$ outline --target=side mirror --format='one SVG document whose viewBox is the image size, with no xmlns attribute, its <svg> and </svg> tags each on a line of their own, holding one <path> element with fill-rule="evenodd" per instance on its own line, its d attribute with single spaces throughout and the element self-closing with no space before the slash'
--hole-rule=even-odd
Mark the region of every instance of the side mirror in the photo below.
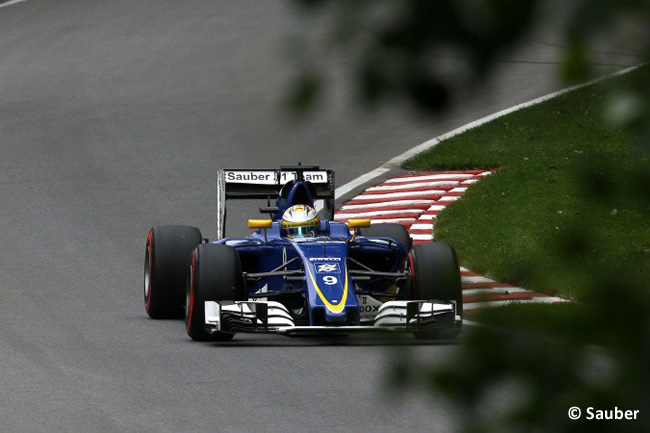
<svg viewBox="0 0 650 433">
<path fill-rule="evenodd" d="M 268 219 L 249 219 L 248 222 L 248 227 L 254 229 L 260 228 L 265 229 L 271 228 L 272 226 L 272 220 Z"/>
<path fill-rule="evenodd" d="M 351 228 L 365 228 L 370 227 L 371 224 L 370 219 L 349 219 L 347 222 L 348 227 Z"/>
</svg>

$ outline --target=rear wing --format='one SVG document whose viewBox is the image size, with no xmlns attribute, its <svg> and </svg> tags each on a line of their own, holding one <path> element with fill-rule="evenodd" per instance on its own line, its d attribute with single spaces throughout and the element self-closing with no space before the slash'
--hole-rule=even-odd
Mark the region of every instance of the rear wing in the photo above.
<svg viewBox="0 0 650 433">
<path fill-rule="evenodd" d="M 217 193 L 216 197 L 217 213 L 216 223 L 217 239 L 225 238 L 226 218 L 226 201 L 234 199 L 276 200 L 283 186 L 288 182 L 301 180 L 308 181 L 313 185 L 315 192 L 314 200 L 324 200 L 324 216 L 328 219 L 332 220 L 334 216 L 334 202 L 335 180 L 334 171 L 322 169 L 317 166 L 282 166 L 278 169 L 220 169 L 217 173 Z"/>
</svg>

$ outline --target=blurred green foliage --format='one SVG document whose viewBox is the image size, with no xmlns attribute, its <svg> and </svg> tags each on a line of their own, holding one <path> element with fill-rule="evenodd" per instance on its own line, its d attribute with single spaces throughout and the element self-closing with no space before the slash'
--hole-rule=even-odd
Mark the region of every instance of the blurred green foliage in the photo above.
<svg viewBox="0 0 650 433">
<path fill-rule="evenodd" d="M 353 61 L 359 98 L 371 106 L 386 101 L 391 97 L 405 97 L 417 107 L 429 111 L 439 111 L 447 107 L 449 101 L 450 83 L 440 74 L 435 61 L 436 55 L 451 50 L 466 62 L 471 73 L 469 79 L 476 84 L 488 74 L 497 55 L 510 47 L 528 32 L 536 13 L 536 1 L 506 0 L 478 1 L 434 0 L 370 0 L 342 1 L 298 0 L 297 4 L 308 10 L 318 9 L 327 11 L 333 15 L 333 27 L 329 41 L 345 53 L 353 53 L 347 58 Z M 306 110 L 316 101 L 315 97 L 311 99 L 290 99 L 291 106 L 298 111 Z M 301 89 L 312 84 L 300 77 L 292 93 L 305 93 Z M 306 72 L 303 76 L 312 76 L 312 72 Z"/>
<path fill-rule="evenodd" d="M 440 112 L 449 107 L 452 93 L 459 82 L 462 87 L 479 86 L 503 57 L 542 28 L 565 35 L 561 44 L 564 48 L 558 71 L 565 82 L 581 82 L 593 75 L 593 66 L 599 62 L 592 47 L 603 45 L 605 41 L 615 41 L 624 47 L 628 56 L 648 60 L 650 52 L 650 6 L 647 0 L 516 0 L 293 0 L 298 10 L 329 17 L 330 30 L 317 46 L 308 46 L 305 50 L 329 60 L 337 56 L 341 57 L 355 79 L 358 99 L 371 107 L 382 103 L 407 102 L 425 112 Z M 328 77 L 323 74 L 316 57 L 312 56 L 292 85 L 290 107 L 297 112 L 304 112 L 314 106 L 324 91 L 314 92 L 315 87 L 327 89 Z M 448 59 L 454 59 L 454 71 L 448 71 Z M 296 94 L 312 96 L 308 98 L 294 98 Z"/>
<path fill-rule="evenodd" d="M 469 191 L 463 200 L 441 215 L 437 232 L 463 249 L 480 250 L 475 243 L 489 236 L 485 248 L 500 257 L 474 257 L 475 262 L 492 274 L 507 275 L 517 283 L 531 282 L 535 286 L 553 285 L 578 300 L 574 305 L 517 305 L 480 312 L 471 318 L 484 326 L 470 327 L 454 358 L 446 366 L 413 365 L 404 354 L 396 359 L 399 388 L 426 381 L 432 393 L 441 393 L 451 399 L 463 415 L 463 430 L 469 432 L 645 432 L 650 431 L 650 417 L 645 412 L 650 400 L 650 286 L 647 249 L 650 202 L 650 174 L 647 152 L 636 144 L 644 144 L 644 121 L 622 123 L 606 120 L 616 94 L 649 80 L 650 68 L 646 66 L 630 74 L 575 92 L 498 120 L 445 143 L 410 163 L 419 168 L 464 166 L 491 161 L 501 171 Z M 585 419 L 587 407 L 603 410 L 641 410 L 641 416 L 635 421 L 597 421 Z M 567 416 L 570 407 L 582 408 L 582 419 L 574 421 Z M 527 233 L 544 233 L 544 227 L 563 229 L 545 236 L 520 236 Z M 470 218 L 473 207 L 483 217 Z M 481 203 L 497 207 L 491 209 L 481 208 Z M 527 167 L 535 167 L 535 177 Z M 547 192 L 555 197 L 546 201 Z"/>
<path fill-rule="evenodd" d="M 414 363 L 402 346 L 394 364 L 393 386 L 411 389 L 411 385 L 428 383 L 432 393 L 443 394 L 460 409 L 463 430 L 469 432 L 650 432 L 650 283 L 633 278 L 636 263 L 614 257 L 607 263 L 594 266 L 589 281 L 585 281 L 578 305 L 551 308 L 515 306 L 476 317 L 497 325 L 469 329 L 453 360 L 443 367 Z M 384 103 L 407 102 L 426 113 L 438 113 L 448 108 L 459 80 L 465 87 L 479 86 L 492 70 L 500 56 L 519 44 L 534 28 L 550 18 L 542 12 L 561 4 L 567 11 L 556 30 L 562 37 L 564 50 L 557 72 L 567 83 L 581 82 L 592 75 L 595 62 L 590 46 L 609 40 L 624 38 L 627 53 L 645 61 L 650 57 L 650 0 L 574 0 L 568 1 L 480 0 L 294 0 L 301 10 L 331 17 L 331 31 L 325 45 L 347 61 L 354 76 L 359 99 L 371 107 Z M 650 152 L 650 86 L 646 74 L 639 74 L 610 94 L 603 113 L 612 128 L 625 128 L 631 139 L 630 151 L 642 159 Z M 290 97 L 292 109 L 301 112 L 314 106 L 327 89 L 328 77 L 320 76 L 318 67 L 308 67 Z M 584 201 L 608 201 L 613 166 L 586 163 L 581 175 L 585 183 Z M 579 246 L 589 243 L 589 227 L 574 227 L 570 241 L 553 243 L 547 253 L 571 257 L 576 265 L 589 261 L 588 250 Z M 604 410 L 619 408 L 642 411 L 637 421 L 587 421 L 583 413 L 588 406 Z M 622 193 L 650 205 L 650 173 L 640 169 Z M 455 75 L 444 71 L 442 58 L 451 56 L 458 60 Z M 582 420 L 570 421 L 567 410 L 574 405 L 583 409 Z"/>
</svg>

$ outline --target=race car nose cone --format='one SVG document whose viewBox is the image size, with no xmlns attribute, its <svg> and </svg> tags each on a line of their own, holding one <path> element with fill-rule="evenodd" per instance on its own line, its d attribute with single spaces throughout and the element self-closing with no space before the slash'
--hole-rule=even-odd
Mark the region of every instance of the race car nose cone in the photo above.
<svg viewBox="0 0 650 433">
<path fill-rule="evenodd" d="M 347 315 L 346 311 L 344 311 L 340 313 L 334 313 L 330 311 L 326 311 L 326 313 L 325 318 L 328 325 L 344 325 Z"/>
</svg>

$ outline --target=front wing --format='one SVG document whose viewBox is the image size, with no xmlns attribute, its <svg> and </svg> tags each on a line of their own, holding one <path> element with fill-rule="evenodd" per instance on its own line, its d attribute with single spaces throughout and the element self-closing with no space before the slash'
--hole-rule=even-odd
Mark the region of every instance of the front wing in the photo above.
<svg viewBox="0 0 650 433">
<path fill-rule="evenodd" d="M 209 301 L 205 302 L 205 328 L 208 333 L 221 332 L 274 333 L 290 336 L 342 334 L 361 332 L 413 332 L 428 331 L 442 335 L 455 334 L 461 319 L 456 310 L 455 302 L 444 302 L 429 300 L 416 300 L 414 301 L 389 301 L 382 304 L 371 325 L 347 326 L 296 326 L 291 315 L 283 304 L 273 301 L 223 301 L 219 302 Z"/>
</svg>

